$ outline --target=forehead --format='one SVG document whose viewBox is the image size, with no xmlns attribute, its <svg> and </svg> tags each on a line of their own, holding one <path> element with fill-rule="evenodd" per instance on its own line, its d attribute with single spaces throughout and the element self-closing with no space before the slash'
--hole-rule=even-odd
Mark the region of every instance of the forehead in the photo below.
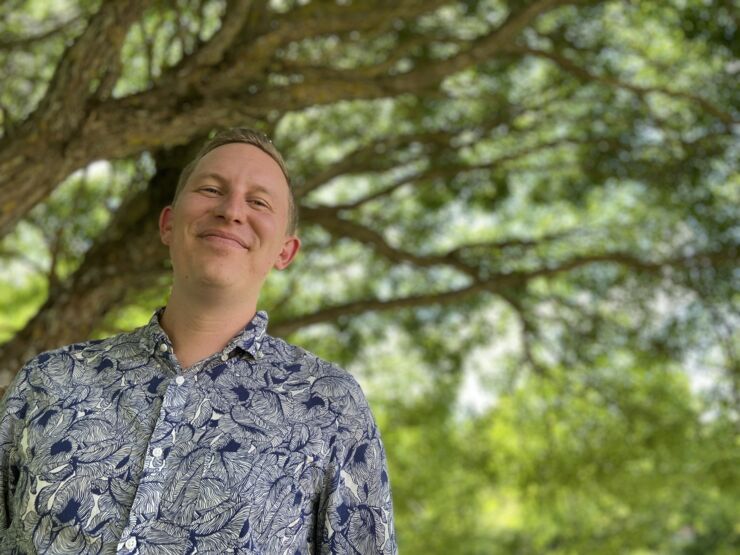
<svg viewBox="0 0 740 555">
<path fill-rule="evenodd" d="M 288 183 L 281 167 L 271 156 L 258 147 L 250 144 L 240 143 L 231 143 L 215 148 L 202 157 L 196 165 L 191 176 L 191 180 L 198 180 L 207 177 L 219 177 L 233 184 L 257 185 L 263 188 L 276 191 L 284 189 L 287 193 Z"/>
</svg>

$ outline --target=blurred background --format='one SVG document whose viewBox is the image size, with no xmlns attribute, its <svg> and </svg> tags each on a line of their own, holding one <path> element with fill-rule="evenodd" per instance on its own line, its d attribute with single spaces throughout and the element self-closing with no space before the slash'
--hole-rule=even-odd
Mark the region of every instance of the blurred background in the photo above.
<svg viewBox="0 0 740 555">
<path fill-rule="evenodd" d="M 0 387 L 5 387 L 25 361 L 42 350 L 143 325 L 168 296 L 169 264 L 156 230 L 157 214 L 172 196 L 179 171 L 210 132 L 230 125 L 247 125 L 268 133 L 287 158 L 300 207 L 303 251 L 289 271 L 270 277 L 260 305 L 271 313 L 270 331 L 348 368 L 363 385 L 380 425 L 389 457 L 400 551 L 405 554 L 727 554 L 740 552 L 740 396 L 738 255 L 740 190 L 738 2 L 731 0 L 596 1 L 520 0 L 153 0 L 5 0 L 0 9 Z"/>
</svg>

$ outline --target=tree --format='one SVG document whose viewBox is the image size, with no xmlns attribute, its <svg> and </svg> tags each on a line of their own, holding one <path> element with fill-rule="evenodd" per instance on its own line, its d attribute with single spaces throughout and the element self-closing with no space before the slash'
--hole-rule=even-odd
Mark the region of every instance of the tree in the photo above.
<svg viewBox="0 0 740 555">
<path fill-rule="evenodd" d="M 520 343 L 510 360 L 497 361 L 507 378 L 490 391 L 514 395 L 543 380 L 558 382 L 559 368 L 581 375 L 615 357 L 650 350 L 650 365 L 719 367 L 710 405 L 735 424 L 740 393 L 740 366 L 736 355 L 737 171 L 736 19 L 730 1 L 639 2 L 544 0 L 387 1 L 183 0 L 48 3 L 16 0 L 0 6 L 0 45 L 2 136 L 0 140 L 0 222 L 4 316 L 0 330 L 8 340 L 0 347 L 3 385 L 25 361 L 39 351 L 130 325 L 163 299 L 167 288 L 167 253 L 156 240 L 156 215 L 172 194 L 179 170 L 213 128 L 246 123 L 270 134 L 288 159 L 300 208 L 304 253 L 289 272 L 271 278 L 262 303 L 271 311 L 271 330 L 354 368 L 371 382 L 370 360 L 385 343 L 405 345 L 405 356 L 393 364 L 426 368 L 435 400 L 432 422 L 455 423 L 458 390 L 473 351 L 513 325 Z M 411 423 L 421 408 L 398 399 L 379 412 L 407 414 Z M 415 510 L 401 501 L 405 516 Z"/>
</svg>

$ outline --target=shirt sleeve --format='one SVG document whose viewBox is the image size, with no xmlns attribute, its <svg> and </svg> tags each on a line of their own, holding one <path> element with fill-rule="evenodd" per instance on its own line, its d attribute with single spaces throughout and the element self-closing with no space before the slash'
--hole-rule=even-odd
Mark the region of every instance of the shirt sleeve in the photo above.
<svg viewBox="0 0 740 555">
<path fill-rule="evenodd" d="M 391 495 L 385 452 L 379 433 L 369 409 L 364 406 L 361 431 L 347 435 L 335 444 L 327 477 L 326 489 L 319 516 L 319 528 L 317 553 L 324 554 L 352 553 L 393 555 L 397 554 Z"/>
<path fill-rule="evenodd" d="M 0 401 L 0 538 L 3 532 L 9 528 L 13 518 L 13 499 L 18 478 L 17 453 L 17 447 L 16 443 L 19 429 L 22 429 L 22 425 L 28 405 L 25 399 L 26 367 L 18 373 Z"/>
</svg>

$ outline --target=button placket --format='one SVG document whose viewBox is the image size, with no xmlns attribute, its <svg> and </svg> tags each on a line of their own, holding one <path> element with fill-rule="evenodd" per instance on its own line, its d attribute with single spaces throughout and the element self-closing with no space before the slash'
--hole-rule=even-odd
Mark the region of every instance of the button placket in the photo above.
<svg viewBox="0 0 740 555">
<path fill-rule="evenodd" d="M 166 459 L 161 457 L 161 451 L 160 447 L 155 449 L 160 449 L 160 456 L 155 455 L 153 450 L 152 455 L 149 459 L 145 471 L 148 470 L 158 473 L 166 468 Z"/>
<path fill-rule="evenodd" d="M 177 376 L 174 381 L 176 385 L 169 386 L 162 403 L 162 414 L 156 425 L 152 437 L 156 439 L 157 446 L 151 448 L 150 455 L 147 459 L 146 467 L 152 471 L 159 472 L 166 468 L 167 460 L 164 454 L 164 449 L 158 445 L 167 446 L 172 437 L 171 433 L 163 433 L 163 429 L 170 428 L 176 426 L 175 421 L 181 420 L 184 407 L 183 402 L 174 402 L 174 398 L 173 389 L 179 387 L 186 379 L 181 376 Z"/>
</svg>

